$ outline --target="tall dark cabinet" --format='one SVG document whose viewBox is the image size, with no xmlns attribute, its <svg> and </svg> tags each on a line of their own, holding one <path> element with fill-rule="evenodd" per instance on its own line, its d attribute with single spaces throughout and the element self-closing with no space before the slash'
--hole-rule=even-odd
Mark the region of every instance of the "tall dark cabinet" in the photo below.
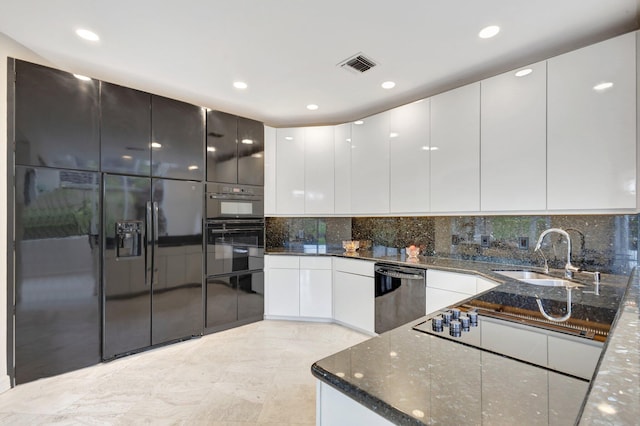
<svg viewBox="0 0 640 426">
<path fill-rule="evenodd" d="M 207 171 L 206 178 L 208 182 L 213 182 L 260 186 L 264 185 L 264 128 L 261 122 L 218 111 L 207 111 Z"/>
<path fill-rule="evenodd" d="M 15 95 L 14 99 L 15 117 L 15 163 L 22 165 L 51 167 L 99 171 L 99 128 L 100 118 L 99 105 L 100 81 L 81 79 L 69 73 L 22 61 L 15 61 Z"/>
<path fill-rule="evenodd" d="M 151 163 L 151 94 L 113 84 L 102 82 L 101 93 L 101 110 L 102 122 L 100 135 L 101 141 L 101 168 L 103 172 L 145 176 L 150 176 Z"/>
<path fill-rule="evenodd" d="M 13 293 L 15 313 L 13 318 L 15 382 L 20 383 L 77 369 L 99 362 L 101 353 L 100 288 L 100 231 L 101 227 L 100 198 L 101 178 L 99 171 L 99 81 L 78 79 L 71 74 L 18 60 L 9 62 L 9 75 L 14 82 L 9 109 L 11 137 L 15 142 L 14 164 L 10 168 L 15 174 L 13 200 L 13 222 L 8 225 L 16 246 L 13 255 Z"/>
</svg>

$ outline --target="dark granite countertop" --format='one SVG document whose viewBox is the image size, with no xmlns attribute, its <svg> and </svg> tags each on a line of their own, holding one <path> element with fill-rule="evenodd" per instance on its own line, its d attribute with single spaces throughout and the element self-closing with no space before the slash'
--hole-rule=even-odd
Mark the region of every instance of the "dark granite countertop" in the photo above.
<svg viewBox="0 0 640 426">
<path fill-rule="evenodd" d="M 587 278 L 584 289 L 574 291 L 574 316 L 612 324 L 594 379 L 588 382 L 488 352 L 418 332 L 412 329 L 420 320 L 395 329 L 319 361 L 312 366 L 312 373 L 321 380 L 333 386 L 360 403 L 397 424 L 515 423 L 524 419 L 531 424 L 543 423 L 574 424 L 578 415 L 580 424 L 634 424 L 640 414 L 640 326 L 638 304 L 640 293 L 640 280 L 635 272 L 631 277 L 603 275 L 599 296 L 588 292 L 594 288 Z M 427 268 L 478 275 L 502 284 L 489 293 L 520 300 L 529 305 L 535 293 L 543 300 L 562 302 L 566 296 L 564 288 L 543 288 L 518 284 L 515 280 L 496 274 L 495 270 L 536 269 L 519 266 L 420 256 L 417 261 L 408 262 L 404 255 L 392 256 L 375 256 L 369 252 L 359 252 L 354 256 L 337 252 L 320 254 L 356 258 L 373 261 L 406 264 Z M 268 254 L 309 255 L 289 251 L 271 250 Z M 560 276 L 563 271 L 551 271 L 552 275 Z"/>
</svg>

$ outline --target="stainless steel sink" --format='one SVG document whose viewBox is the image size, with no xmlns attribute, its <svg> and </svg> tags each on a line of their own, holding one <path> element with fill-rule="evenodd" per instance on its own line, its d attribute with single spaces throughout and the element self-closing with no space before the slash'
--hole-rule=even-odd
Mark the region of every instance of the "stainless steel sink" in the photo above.
<svg viewBox="0 0 640 426">
<path fill-rule="evenodd" d="M 495 273 L 512 278 L 516 279 L 522 282 L 534 285 L 552 287 L 582 287 L 582 285 L 574 282 L 532 271 L 516 270 L 494 270 Z"/>
</svg>

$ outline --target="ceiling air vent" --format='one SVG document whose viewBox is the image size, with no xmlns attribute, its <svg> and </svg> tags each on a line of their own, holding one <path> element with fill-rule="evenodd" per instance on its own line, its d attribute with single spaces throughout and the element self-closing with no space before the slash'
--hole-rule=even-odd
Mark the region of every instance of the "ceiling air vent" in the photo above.
<svg viewBox="0 0 640 426">
<path fill-rule="evenodd" d="M 359 53 L 339 63 L 339 66 L 343 68 L 351 71 L 357 73 L 363 73 L 376 66 L 377 64 L 371 59 L 365 56 L 361 53 Z"/>
</svg>

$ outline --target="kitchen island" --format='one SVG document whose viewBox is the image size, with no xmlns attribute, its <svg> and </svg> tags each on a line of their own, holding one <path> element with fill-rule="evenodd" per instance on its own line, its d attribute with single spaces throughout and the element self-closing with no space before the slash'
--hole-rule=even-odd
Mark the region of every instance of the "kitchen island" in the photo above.
<svg viewBox="0 0 640 426">
<path fill-rule="evenodd" d="M 419 320 L 398 328 L 319 361 L 312 366 L 312 372 L 319 380 L 319 395 L 318 414 L 322 417 L 324 395 L 330 392 L 346 399 L 380 419 L 382 424 L 411 424 L 450 423 L 485 424 L 526 422 L 536 424 L 634 424 L 640 412 L 639 390 L 640 352 L 640 334 L 638 326 L 638 311 L 639 279 L 636 272 L 629 277 L 608 276 L 604 278 L 600 295 L 578 293 L 573 306 L 579 311 L 585 298 L 613 311 L 612 326 L 592 381 L 585 380 L 419 332 L 412 328 Z M 493 271 L 506 266 L 465 261 L 421 257 L 418 263 L 421 267 L 476 274 L 501 283 L 505 290 L 514 285 L 514 281 L 497 276 Z M 359 258 L 404 263 L 405 258 L 375 257 L 364 254 Z M 358 409 L 348 409 L 347 415 L 357 415 Z M 330 418 L 325 417 L 326 423 L 320 418 L 319 424 L 331 424 Z"/>
</svg>

